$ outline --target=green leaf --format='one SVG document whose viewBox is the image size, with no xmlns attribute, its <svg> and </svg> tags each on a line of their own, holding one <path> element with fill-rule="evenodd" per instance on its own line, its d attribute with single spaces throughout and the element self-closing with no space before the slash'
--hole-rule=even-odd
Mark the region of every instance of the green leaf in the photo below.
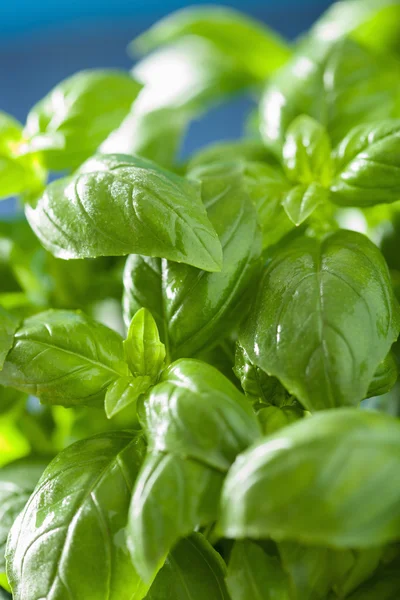
<svg viewBox="0 0 400 600">
<path fill-rule="evenodd" d="M 400 593 L 399 564 L 380 569 L 375 576 L 355 591 L 349 598 L 349 600 L 378 600 L 395 600 Z"/>
<path fill-rule="evenodd" d="M 10 530 L 16 518 L 25 506 L 37 483 L 46 465 L 42 459 L 30 459 L 28 458 L 10 463 L 7 466 L 0 469 L 0 573 L 5 575 L 6 571 L 5 554 L 7 538 Z"/>
<path fill-rule="evenodd" d="M 240 381 L 243 390 L 248 397 L 254 401 L 258 400 L 264 404 L 281 407 L 291 403 L 291 396 L 277 379 L 268 375 L 263 370 L 256 366 L 251 362 L 247 353 L 241 345 L 237 343 L 236 347 L 234 372 Z"/>
<path fill-rule="evenodd" d="M 261 133 L 265 143 L 279 155 L 288 128 L 295 118 L 301 115 L 308 115 L 325 126 L 335 145 L 356 125 L 397 116 L 398 112 L 400 65 L 392 57 L 380 56 L 351 40 L 315 40 L 311 38 L 298 45 L 298 51 L 282 70 L 281 68 L 268 84 L 262 98 L 260 107 Z"/>
<path fill-rule="evenodd" d="M 51 598 L 62 600 L 67 597 L 84 598 L 88 600 L 103 598 L 119 600 L 123 598 L 142 599 L 148 590 L 135 571 L 126 548 L 124 533 L 132 488 L 144 454 L 144 442 L 140 436 L 134 437 L 125 431 L 102 434 L 73 444 L 56 457 L 45 471 L 23 512 L 12 528 L 7 549 L 7 572 L 15 600 L 23 600 L 27 598 Z"/>
<path fill-rule="evenodd" d="M 400 17 L 400 8 L 398 0 L 347 0 L 340 2 L 335 2 L 317 21 L 310 33 L 311 40 L 332 41 L 348 35 L 374 49 L 383 51 L 390 50 L 399 51 Z"/>
<path fill-rule="evenodd" d="M 14 343 L 14 336 L 20 324 L 20 320 L 12 314 L 7 311 L 0 306 L 0 371 L 3 367 L 7 356 Z"/>
<path fill-rule="evenodd" d="M 188 538 L 181 540 L 171 552 L 155 580 L 145 600 L 205 600 L 230 600 L 225 583 L 226 566 L 220 556 L 201 534 L 195 533 Z"/>
<path fill-rule="evenodd" d="M 238 458 L 225 480 L 222 501 L 220 530 L 226 537 L 241 538 L 272 538 L 279 541 L 296 541 L 302 544 L 324 546 L 338 549 L 375 547 L 400 538 L 400 493 L 395 475 L 399 468 L 400 424 L 398 420 L 382 414 L 354 409 L 339 409 L 321 413 L 293 424 L 262 440 Z"/>
<path fill-rule="evenodd" d="M 286 62 L 292 52 L 284 40 L 261 23 L 241 13 L 226 7 L 209 6 L 205 8 L 197 7 L 186 8 L 168 16 L 157 23 L 146 32 L 142 34 L 131 44 L 131 48 L 134 52 L 147 53 L 162 45 L 168 44 L 185 36 L 195 36 L 206 40 L 223 54 L 233 59 L 236 70 L 247 71 L 252 78 L 264 81 L 267 76 Z"/>
<path fill-rule="evenodd" d="M 111 418 L 124 409 L 129 406 L 135 405 L 138 398 L 148 390 L 152 384 L 151 378 L 147 376 L 138 376 L 136 377 L 129 376 L 125 377 L 121 377 L 111 384 L 107 390 L 105 397 L 105 409 L 107 417 Z"/>
<path fill-rule="evenodd" d="M 143 578 L 150 581 L 162 564 L 168 552 L 178 539 L 187 535 L 199 525 L 205 525 L 216 520 L 218 513 L 218 500 L 224 476 L 237 454 L 260 436 L 259 425 L 250 405 L 234 385 L 213 367 L 199 361 L 186 359 L 175 362 L 161 374 L 160 383 L 153 388 L 144 400 L 140 418 L 148 439 L 149 453 L 133 494 L 128 529 L 128 541 L 134 564 Z"/>
<path fill-rule="evenodd" d="M 280 167 L 259 162 L 248 162 L 245 166 L 245 179 L 246 189 L 249 196 L 256 208 L 263 236 L 263 250 L 277 243 L 288 233 L 292 230 L 294 226 L 293 222 L 289 219 L 282 205 L 285 195 L 290 191 L 291 186 Z"/>
<path fill-rule="evenodd" d="M 124 292 L 123 297 L 123 312 L 125 325 L 128 329 L 132 319 L 139 309 L 144 307 L 151 313 L 156 323 L 161 340 L 165 342 L 166 335 L 165 332 L 166 323 L 163 311 L 162 280 L 162 268 L 161 259 L 138 255 L 129 255 L 126 261 L 123 277 Z"/>
<path fill-rule="evenodd" d="M 390 391 L 394 386 L 398 377 L 398 367 L 395 355 L 391 350 L 383 361 L 379 365 L 369 386 L 367 394 L 367 398 L 384 394 Z"/>
<path fill-rule="evenodd" d="M 127 263 L 124 279 L 126 317 L 132 316 L 132 311 L 142 306 L 152 311 L 160 332 L 161 338 L 173 358 L 192 356 L 218 343 L 243 317 L 248 306 L 248 300 L 254 280 L 260 269 L 261 239 L 256 212 L 246 193 L 240 165 L 226 164 L 203 168 L 190 173 L 202 181 L 202 197 L 210 219 L 220 238 L 223 250 L 223 267 L 220 273 L 209 273 L 187 266 L 164 260 L 160 263 L 131 259 Z"/>
<path fill-rule="evenodd" d="M 291 597 L 289 593 L 289 588 L 287 578 L 278 557 L 270 555 L 266 552 L 256 543 L 247 540 L 245 541 L 236 541 L 233 547 L 228 567 L 227 582 L 228 589 L 232 600 L 249 600 L 250 598 L 260 600 L 289 600 Z"/>
<path fill-rule="evenodd" d="M 117 153 L 128 154 L 137 154 L 145 158 L 152 160 L 163 167 L 170 168 L 174 167 L 187 129 L 191 120 L 195 116 L 194 111 L 168 106 L 152 109 L 153 92 L 145 87 L 131 111 L 121 124 L 101 145 L 99 149 L 102 154 L 113 154 Z"/>
<path fill-rule="evenodd" d="M 345 577 L 353 563 L 353 556 L 351 550 L 335 550 L 314 546 L 306 546 L 291 542 L 281 542 L 278 547 L 284 568 L 288 575 L 290 582 L 292 600 L 326 600 L 329 592 L 336 581 Z"/>
<path fill-rule="evenodd" d="M 304 410 L 300 407 L 296 405 L 285 405 L 281 407 L 272 405 L 273 406 L 266 406 L 261 408 L 257 414 L 263 431 L 264 435 L 269 435 L 290 424 L 304 417 Z"/>
<path fill-rule="evenodd" d="M 394 296 L 387 267 L 377 247 L 361 234 L 342 230 L 328 236 L 321 242 L 314 238 L 299 238 L 284 245 L 266 269 L 253 307 L 240 335 L 240 341 L 252 363 L 280 380 L 286 389 L 310 411 L 345 405 L 355 405 L 365 397 L 378 365 L 385 357 L 399 332 L 400 320 L 399 308 Z"/>
<path fill-rule="evenodd" d="M 129 112 L 132 104 L 142 87 L 128 74 L 115 70 L 92 69 L 79 72 L 61 82 L 29 112 L 24 134 L 27 139 L 27 152 L 40 151 L 49 169 L 58 170 L 75 168 L 94 153 L 103 140 L 118 126 Z"/>
<path fill-rule="evenodd" d="M 119 378 L 129 376 L 129 369 L 124 360 L 122 339 L 116 332 L 78 312 L 58 310 L 50 310 L 26 319 L 15 334 L 14 344 L 7 357 L 3 370 L 0 374 L 0 383 L 37 396 L 46 404 L 60 404 L 64 406 L 72 406 L 78 404 L 98 405 L 103 402 L 107 388 Z"/>
<path fill-rule="evenodd" d="M 127 541 L 134 565 L 143 580 L 151 584 L 171 549 L 181 537 L 189 535 L 196 527 L 209 524 L 217 520 L 220 494 L 225 474 L 209 466 L 195 460 L 178 455 L 152 452 L 146 458 L 138 479 L 132 498 L 127 529 Z"/>
<path fill-rule="evenodd" d="M 340 581 L 335 582 L 334 589 L 339 597 L 346 597 L 354 590 L 365 581 L 369 580 L 376 570 L 381 560 L 383 553 L 383 549 L 379 547 L 377 548 L 371 548 L 363 550 L 356 550 L 352 551 L 352 564 L 350 569 Z"/>
<path fill-rule="evenodd" d="M 220 242 L 207 217 L 205 209 L 201 202 L 199 186 L 159 167 L 150 161 L 125 155 L 110 155 L 89 159 L 74 176 L 58 180 L 49 185 L 45 193 L 34 206 L 27 205 L 26 212 L 29 223 L 43 244 L 56 256 L 62 258 L 76 258 L 123 255 L 131 253 L 165 257 L 179 262 L 183 261 L 207 270 L 220 271 L 222 259 Z M 110 210 L 114 216 L 110 220 Z"/>
<path fill-rule="evenodd" d="M 19 156 L 25 142 L 23 135 L 21 124 L 13 118 L 5 113 L 0 111 L 0 200 L 7 197 L 29 191 L 33 192 L 41 188 L 46 177 L 45 171 L 36 156 L 23 157 L 25 156 Z"/>
<path fill-rule="evenodd" d="M 372 53 L 369 49 L 350 40 L 345 39 L 333 47 L 326 61 L 324 72 L 324 87 L 327 104 L 327 117 L 329 132 L 333 143 L 339 143 L 355 125 L 364 123 L 377 121 L 398 116 L 398 105 L 400 90 L 400 63 L 391 56 Z"/>
<path fill-rule="evenodd" d="M 299 115 L 290 125 L 287 129 L 282 151 L 283 163 L 288 178 L 293 182 L 308 185 L 313 183 L 317 183 L 325 187 L 329 186 L 332 178 L 333 171 L 333 167 L 331 159 L 331 146 L 330 139 L 326 130 L 322 125 L 307 115 Z"/>
<path fill-rule="evenodd" d="M 188 167 L 189 171 L 199 167 L 209 166 L 218 163 L 226 163 L 240 161 L 253 163 L 254 162 L 261 163 L 266 162 L 278 165 L 276 159 L 266 147 L 259 141 L 251 139 L 243 139 L 236 141 L 230 141 L 213 143 L 201 149 L 191 156 Z"/>
<path fill-rule="evenodd" d="M 336 150 L 336 174 L 331 187 L 331 199 L 337 204 L 347 206 L 361 206 L 365 207 L 377 204 L 394 202 L 400 200 L 400 120 L 388 120 L 377 123 L 359 126 L 352 129 Z"/>
<path fill-rule="evenodd" d="M 260 432 L 256 417 L 250 404 L 231 382 L 212 366 L 194 359 L 180 359 L 163 371 L 159 384 L 152 389 L 144 404 L 141 420 L 148 437 L 149 449 L 187 456 L 221 471 L 227 470 L 239 452 L 250 444 L 259 436 Z M 231 437 L 230 432 L 235 432 L 235 438 Z"/>
<path fill-rule="evenodd" d="M 129 327 L 127 338 L 124 343 L 124 348 L 126 360 L 131 371 L 134 376 L 148 376 L 151 382 L 156 380 L 164 364 L 166 353 L 164 344 L 160 340 L 157 325 L 151 313 L 145 308 L 141 308 L 133 317 Z"/>
<path fill-rule="evenodd" d="M 311 183 L 309 184 L 299 184 L 292 188 L 285 196 L 282 202 L 282 205 L 289 219 L 297 226 L 301 225 L 314 211 L 320 204 L 325 203 L 329 200 L 329 192 L 318 183 Z"/>
</svg>

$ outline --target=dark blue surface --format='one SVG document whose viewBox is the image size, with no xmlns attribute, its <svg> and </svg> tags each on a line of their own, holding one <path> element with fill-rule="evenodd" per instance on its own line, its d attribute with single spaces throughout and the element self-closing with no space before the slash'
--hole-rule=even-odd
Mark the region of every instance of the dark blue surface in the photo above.
<svg viewBox="0 0 400 600">
<path fill-rule="evenodd" d="M 28 110 L 58 82 L 77 71 L 85 68 L 102 67 L 131 68 L 132 62 L 126 52 L 126 46 L 133 38 L 159 18 L 171 11 L 191 4 L 176 0 L 0 0 L 0 108 L 24 122 Z M 307 29 L 313 22 L 332 2 L 328 0 L 263 0 L 231 1 L 218 3 L 235 7 L 261 20 L 283 35 L 291 39 Z M 244 119 L 251 104 L 249 99 L 237 98 L 222 107 L 214 109 L 200 122 L 193 123 L 185 144 L 185 153 L 214 140 L 237 138 L 242 133 Z M 6 204 L 0 203 L 0 214 L 6 210 Z"/>
</svg>

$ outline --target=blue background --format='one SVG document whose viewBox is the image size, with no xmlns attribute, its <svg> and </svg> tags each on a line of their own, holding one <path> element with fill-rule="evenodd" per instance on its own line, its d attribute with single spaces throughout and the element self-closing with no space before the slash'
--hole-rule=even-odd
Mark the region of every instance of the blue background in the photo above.
<svg viewBox="0 0 400 600">
<path fill-rule="evenodd" d="M 131 68 L 132 62 L 126 52 L 126 46 L 133 38 L 161 17 L 174 10 L 193 3 L 176 0 L 0 0 L 0 108 L 24 122 L 30 108 L 60 80 L 84 68 L 102 67 Z M 232 0 L 228 2 L 223 0 L 218 3 L 239 9 L 263 21 L 291 40 L 306 29 L 332 3 L 328 0 Z M 185 143 L 184 154 L 213 140 L 237 138 L 241 133 L 244 119 L 250 106 L 250 100 L 236 97 L 223 107 L 215 108 L 200 122 L 194 122 Z M 0 214 L 9 211 L 10 204 L 2 202 L 0 206 Z M 197 1 L 196 5 L 211 3 Z"/>
</svg>

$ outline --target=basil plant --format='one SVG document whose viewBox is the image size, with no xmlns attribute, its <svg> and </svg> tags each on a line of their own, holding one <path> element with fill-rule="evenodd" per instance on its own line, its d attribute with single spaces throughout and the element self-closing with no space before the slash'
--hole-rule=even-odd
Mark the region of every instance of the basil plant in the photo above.
<svg viewBox="0 0 400 600">
<path fill-rule="evenodd" d="M 259 22 L 226 7 L 189 8 L 165 17 L 131 43 L 130 52 L 141 56 L 130 74 L 114 70 L 84 70 L 60 83 L 31 109 L 24 124 L 0 112 L 0 197 L 19 196 L 17 212 L 0 227 L 0 597 L 27 600 L 393 600 L 400 598 L 400 389 L 398 382 L 400 313 L 400 7 L 399 0 L 344 0 L 333 5 L 301 39 L 289 43 Z M 239 141 L 217 141 L 183 160 L 179 153 L 189 123 L 236 93 L 247 93 L 257 100 Z"/>
</svg>

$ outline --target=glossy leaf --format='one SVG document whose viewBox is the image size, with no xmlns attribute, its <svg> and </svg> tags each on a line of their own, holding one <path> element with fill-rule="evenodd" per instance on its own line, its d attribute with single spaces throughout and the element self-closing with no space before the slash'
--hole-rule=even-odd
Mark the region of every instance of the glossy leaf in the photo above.
<svg viewBox="0 0 400 600">
<path fill-rule="evenodd" d="M 127 338 L 124 343 L 124 349 L 127 362 L 131 371 L 134 376 L 147 376 L 151 382 L 156 380 L 162 368 L 165 358 L 165 346 L 160 340 L 157 325 L 150 312 L 146 308 L 141 308 L 133 317 L 129 327 Z"/>
<path fill-rule="evenodd" d="M 400 91 L 400 65 L 398 61 L 389 55 L 376 54 L 364 46 L 345 39 L 333 47 L 327 59 L 324 70 L 324 89 L 328 105 L 327 119 L 330 136 L 334 144 L 340 142 L 355 125 L 398 116 L 398 102 Z"/>
<path fill-rule="evenodd" d="M 292 188 L 285 196 L 282 202 L 282 205 L 289 219 L 297 226 L 301 225 L 315 210 L 321 203 L 325 203 L 329 200 L 329 195 L 327 190 L 317 183 L 313 183 L 309 184 L 299 184 Z"/>
<path fill-rule="evenodd" d="M 147 376 L 138 376 L 136 377 L 129 376 L 118 378 L 115 382 L 111 384 L 107 390 L 105 397 L 105 409 L 107 417 L 111 418 L 121 411 L 129 406 L 135 405 L 138 398 L 148 390 L 152 384 L 151 378 Z"/>
<path fill-rule="evenodd" d="M 66 79 L 60 83 L 30 111 L 24 133 L 27 140 L 27 152 L 40 151 L 43 158 L 50 169 L 57 170 L 75 168 L 95 152 L 97 148 L 110 132 L 117 127 L 128 113 L 141 87 L 129 74 L 115 70 L 92 69 L 80 72 Z"/>
<path fill-rule="evenodd" d="M 396 358 L 393 352 L 391 351 L 380 364 L 374 375 L 373 379 L 368 389 L 367 398 L 384 394 L 390 391 L 396 383 L 398 376 L 398 368 Z"/>
<path fill-rule="evenodd" d="M 247 71 L 255 80 L 259 79 L 263 81 L 272 72 L 284 64 L 290 55 L 290 50 L 287 44 L 276 34 L 259 22 L 230 8 L 209 6 L 205 8 L 197 7 L 190 7 L 172 14 L 160 21 L 146 32 L 138 37 L 131 45 L 132 50 L 146 53 L 162 45 L 167 44 L 188 35 L 193 35 L 207 40 L 223 54 L 234 60 L 235 69 Z"/>
<path fill-rule="evenodd" d="M 36 156 L 28 157 L 20 156 L 20 150 L 24 143 L 24 141 L 21 124 L 9 115 L 0 111 L 0 199 L 24 192 L 33 191 L 40 189 L 44 182 L 46 176 L 45 172 Z"/>
<path fill-rule="evenodd" d="M 27 505 L 11 531 L 7 552 L 7 573 L 12 587 L 15 600 L 50 597 L 59 600 L 69 597 L 84 598 L 88 600 L 141 600 L 149 589 L 141 581 L 133 567 L 125 546 L 124 531 L 132 488 L 144 454 L 144 444 L 141 437 L 135 437 L 125 432 L 114 432 L 94 437 L 74 444 L 58 455 L 45 471 Z"/>
<path fill-rule="evenodd" d="M 353 128 L 339 146 L 336 153 L 336 176 L 332 182 L 331 197 L 335 203 L 346 206 L 368 206 L 376 204 L 396 202 L 400 197 L 400 120 L 387 120 L 377 124 L 365 125 Z"/>
<path fill-rule="evenodd" d="M 284 246 L 265 271 L 254 306 L 240 336 L 240 341 L 252 363 L 280 380 L 286 389 L 292 394 L 310 411 L 343 405 L 355 405 L 364 398 L 378 366 L 388 352 L 399 331 L 399 308 L 393 293 L 386 264 L 378 249 L 365 237 L 355 232 L 340 231 L 325 238 L 323 242 L 309 238 L 298 238 Z"/>
<path fill-rule="evenodd" d="M 233 547 L 228 567 L 227 582 L 228 589 L 232 600 L 248 600 L 252 598 L 259 600 L 287 600 L 291 599 L 287 577 L 277 556 L 272 556 L 268 554 L 256 543 L 247 540 L 245 541 L 236 541 Z"/>
<path fill-rule="evenodd" d="M 64 406 L 70 406 L 78 404 L 101 404 L 104 399 L 107 387 L 118 379 L 129 375 L 129 369 L 124 360 L 122 338 L 114 331 L 78 312 L 57 310 L 50 310 L 26 319 L 15 334 L 14 344 L 7 357 L 3 370 L 0 374 L 0 383 L 37 396 L 46 404 L 60 404 Z"/>
<path fill-rule="evenodd" d="M 175 362 L 163 372 L 159 383 L 142 402 L 141 421 L 148 438 L 149 453 L 138 480 L 132 499 L 128 531 L 129 546 L 135 566 L 144 578 L 150 581 L 161 566 L 169 550 L 178 539 L 187 535 L 199 525 L 206 525 L 216 520 L 220 490 L 226 472 L 237 455 L 260 435 L 259 425 L 250 405 L 238 390 L 216 369 L 199 361 L 186 359 Z"/>
<path fill-rule="evenodd" d="M 299 115 L 290 125 L 287 129 L 282 151 L 283 163 L 286 173 L 290 180 L 296 183 L 304 184 L 308 185 L 314 183 L 322 184 L 320 186 L 329 186 L 333 172 L 333 166 L 331 160 L 331 143 L 326 129 L 319 123 L 307 115 Z"/>
<path fill-rule="evenodd" d="M 123 300 L 123 306 L 124 322 L 128 329 L 132 319 L 137 312 L 143 307 L 147 309 L 152 315 L 155 321 L 162 341 L 165 341 L 166 335 L 165 330 L 166 324 L 163 312 L 162 279 L 162 274 L 161 259 L 138 255 L 129 255 L 126 261 L 123 278 L 124 291 Z"/>
<path fill-rule="evenodd" d="M 223 250 L 223 267 L 220 273 L 209 273 L 187 266 L 164 260 L 158 263 L 144 259 L 134 258 L 128 260 L 124 277 L 125 297 L 124 301 L 126 320 L 141 306 L 151 310 L 160 331 L 160 336 L 172 358 L 192 356 L 213 345 L 226 336 L 243 316 L 248 305 L 248 299 L 254 280 L 260 269 L 261 241 L 256 212 L 245 190 L 240 164 L 217 165 L 193 172 L 202 181 L 202 197 L 210 219 L 220 238 Z"/>
<path fill-rule="evenodd" d="M 55 256 L 66 259 L 137 253 L 152 256 L 162 256 L 172 260 L 188 262 L 198 267 L 216 271 L 220 270 L 222 258 L 220 242 L 208 219 L 200 198 L 199 187 L 149 161 L 135 157 L 120 155 L 110 155 L 89 159 L 74 176 L 52 182 L 35 206 L 26 206 L 27 219 L 41 241 Z"/>
<path fill-rule="evenodd" d="M 291 404 L 291 396 L 277 379 L 268 375 L 263 370 L 256 366 L 251 362 L 247 353 L 241 345 L 237 343 L 236 347 L 234 372 L 239 379 L 244 392 L 253 401 L 259 401 L 266 405 L 274 405 L 280 407 Z"/>
<path fill-rule="evenodd" d="M 206 598 L 210 600 L 230 600 L 225 583 L 226 566 L 220 556 L 201 534 L 195 533 L 188 538 L 181 540 L 171 552 L 162 568 L 158 574 L 145 600 L 202 600 Z"/>
<path fill-rule="evenodd" d="M 190 534 L 196 527 L 214 522 L 217 518 L 219 499 L 224 477 L 224 473 L 190 458 L 159 452 L 152 452 L 147 456 L 137 482 L 131 501 L 127 533 L 127 540 L 134 566 L 144 580 L 150 584 L 163 564 L 169 552 L 179 539 Z"/>
<path fill-rule="evenodd" d="M 293 424 L 262 440 L 238 458 L 225 480 L 222 501 L 220 531 L 227 537 L 242 538 L 247 537 L 294 541 L 310 545 L 327 546 L 331 548 L 367 548 L 398 539 L 400 534 L 399 491 L 395 474 L 399 467 L 400 424 L 397 419 L 380 414 L 352 409 L 343 409 L 321 413 Z"/>
<path fill-rule="evenodd" d="M 400 65 L 392 57 L 380 56 L 351 40 L 318 39 L 308 38 L 300 45 L 293 57 L 269 82 L 262 98 L 260 107 L 261 127 L 261 134 L 268 147 L 273 148 L 278 156 L 288 128 L 295 118 L 301 115 L 308 115 L 325 126 L 334 143 L 338 143 L 354 126 L 365 123 L 373 123 L 378 119 L 385 119 L 398 116 L 398 106 Z"/>
<path fill-rule="evenodd" d="M 14 336 L 20 324 L 20 320 L 11 313 L 5 310 L 0 306 L 0 371 L 3 366 L 9 351 L 12 347 L 14 342 Z"/>
<path fill-rule="evenodd" d="M 15 520 L 26 504 L 46 465 L 41 459 L 27 459 L 13 462 L 0 469 L 0 573 L 5 575 L 6 571 L 5 554 L 7 538 L 10 530 Z"/>
<path fill-rule="evenodd" d="M 219 470 L 226 471 L 240 451 L 252 443 L 260 434 L 259 425 L 250 404 L 231 382 L 212 366 L 194 359 L 181 359 L 174 363 L 162 373 L 159 384 L 153 388 L 144 403 L 141 419 L 144 428 L 148 435 L 149 449 L 188 456 Z M 234 431 L 234 438 L 229 433 Z"/>
<path fill-rule="evenodd" d="M 256 208 L 263 236 L 263 250 L 277 243 L 288 233 L 293 229 L 294 225 L 292 221 L 287 215 L 282 205 L 284 199 L 291 189 L 291 185 L 280 167 L 258 162 L 248 162 L 245 166 L 245 181 L 247 192 L 249 196 Z"/>
</svg>

